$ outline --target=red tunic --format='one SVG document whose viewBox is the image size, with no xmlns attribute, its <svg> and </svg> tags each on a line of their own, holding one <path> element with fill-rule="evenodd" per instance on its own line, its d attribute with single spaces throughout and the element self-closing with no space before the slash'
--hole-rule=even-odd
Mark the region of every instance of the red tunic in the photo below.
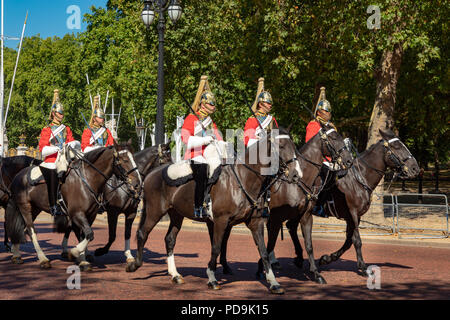
<svg viewBox="0 0 450 320">
<path fill-rule="evenodd" d="M 320 123 L 315 120 L 313 120 L 309 122 L 306 128 L 306 131 L 305 142 L 307 142 L 312 138 L 320 131 L 321 127 Z M 332 161 L 330 157 L 326 157 L 327 162 L 328 161 Z"/>
<path fill-rule="evenodd" d="M 94 146 L 94 144 L 91 144 L 90 141 L 92 134 L 91 130 L 88 128 L 86 128 L 83 132 L 81 142 L 81 148 L 84 153 L 85 148 L 89 146 L 90 147 Z M 114 144 L 114 140 L 112 134 L 108 128 L 106 128 L 105 132 L 107 133 L 107 137 L 106 142 L 103 146 L 104 147 L 112 146 Z"/>
<path fill-rule="evenodd" d="M 46 146 L 52 146 L 50 139 L 53 138 L 52 131 L 50 126 L 47 126 L 42 129 L 40 136 L 39 147 L 41 153 L 43 149 Z M 73 135 L 71 130 L 67 125 L 63 131 L 65 131 L 65 142 L 66 144 L 72 141 L 74 141 Z M 44 162 L 50 163 L 54 163 L 55 162 L 57 157 L 57 153 L 53 153 L 55 154 L 48 155 L 44 160 Z"/>
<path fill-rule="evenodd" d="M 181 133 L 182 141 L 187 145 L 190 137 L 195 135 L 195 127 L 198 123 L 199 119 L 198 115 L 190 114 L 185 118 L 183 125 Z M 200 147 L 192 149 L 186 151 L 184 158 L 185 160 L 194 158 L 198 156 L 203 156 L 203 153 L 207 145 L 203 145 L 200 151 Z M 214 134 L 216 137 L 216 139 L 221 141 L 223 140 L 217 128 L 216 124 L 212 121 L 212 126 L 214 130 Z"/>
<path fill-rule="evenodd" d="M 256 133 L 255 135 L 256 130 L 259 126 L 257 118 L 256 118 L 252 116 L 248 118 L 244 128 L 244 143 L 247 148 L 248 143 L 250 139 L 257 139 Z M 276 127 L 277 129 L 278 125 L 276 120 L 273 116 L 272 120 Z"/>
</svg>

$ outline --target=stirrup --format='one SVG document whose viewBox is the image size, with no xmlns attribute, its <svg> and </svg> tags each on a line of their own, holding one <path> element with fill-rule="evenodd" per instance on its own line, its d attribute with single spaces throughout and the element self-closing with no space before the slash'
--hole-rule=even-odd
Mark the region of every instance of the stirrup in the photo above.
<svg viewBox="0 0 450 320">
<path fill-rule="evenodd" d="M 50 212 L 53 217 L 60 216 L 61 216 L 65 215 L 60 206 L 58 205 L 54 205 L 54 206 L 50 208 Z"/>
</svg>

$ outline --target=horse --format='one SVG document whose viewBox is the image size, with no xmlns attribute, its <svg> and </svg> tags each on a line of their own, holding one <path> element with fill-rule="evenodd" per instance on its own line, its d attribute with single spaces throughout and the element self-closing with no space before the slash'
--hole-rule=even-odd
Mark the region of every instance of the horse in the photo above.
<svg viewBox="0 0 450 320">
<path fill-rule="evenodd" d="M 382 139 L 368 148 L 356 158 L 352 167 L 344 178 L 339 179 L 333 187 L 327 191 L 330 199 L 334 201 L 335 210 L 330 210 L 330 206 L 325 206 L 326 213 L 346 221 L 346 239 L 343 246 L 335 252 L 328 255 L 323 255 L 319 260 L 319 265 L 325 265 L 338 260 L 353 244 L 356 250 L 357 262 L 357 268 L 363 276 L 367 276 L 367 267 L 362 256 L 362 242 L 360 237 L 359 228 L 361 217 L 369 210 L 373 191 L 389 167 L 400 177 L 409 179 L 414 178 L 419 174 L 419 167 L 416 160 L 402 141 L 390 130 L 379 130 Z M 301 223 L 302 233 L 306 229 L 312 229 L 312 219 L 306 220 L 292 219 L 286 225 L 294 245 L 296 254 L 295 263 L 300 268 L 303 262 L 302 249 L 297 235 L 298 224 Z"/>
<path fill-rule="evenodd" d="M 325 181 L 321 181 L 320 172 L 324 157 L 331 157 L 333 163 L 336 162 L 340 164 L 342 168 L 348 169 L 352 165 L 353 159 L 352 155 L 345 146 L 344 140 L 340 134 L 330 126 L 324 125 L 320 131 L 296 152 L 297 158 L 299 160 L 302 176 L 297 182 L 293 183 L 283 178 L 271 187 L 270 200 L 269 204 L 270 212 L 267 224 L 268 238 L 267 251 L 272 261 L 274 256 L 273 251 L 279 231 L 284 221 L 295 218 L 300 219 L 312 219 L 311 215 L 311 211 L 316 201 L 318 194 L 325 184 Z M 322 284 L 326 283 L 325 279 L 321 276 L 315 263 L 312 244 L 311 233 L 311 229 L 304 229 L 304 236 L 310 263 L 310 272 L 314 274 L 315 281 Z M 227 232 L 223 242 L 220 258 L 224 273 L 229 273 L 231 272 L 226 259 L 226 253 L 227 243 L 230 232 Z M 258 265 L 257 277 L 261 279 L 263 268 L 262 260 L 259 260 Z M 277 264 L 272 264 L 272 268 L 277 268 Z"/>
<path fill-rule="evenodd" d="M 109 147 L 101 147 L 82 156 L 76 153 L 77 159 L 71 161 L 65 174 L 64 181 L 60 189 L 66 209 L 66 215 L 55 217 L 54 222 L 57 232 L 64 232 L 69 226 L 81 229 L 86 238 L 69 252 L 69 257 L 79 259 L 80 270 L 91 270 L 91 266 L 84 258 L 84 252 L 89 242 L 95 238 L 91 225 L 95 219 L 99 208 L 99 202 L 98 195 L 101 194 L 107 181 L 115 174 L 121 180 L 126 182 L 132 191 L 139 188 L 139 174 L 133 164 L 132 154 L 127 150 L 120 150 L 120 146 L 115 144 Z M 40 183 L 34 186 L 30 184 L 29 179 L 31 168 L 27 168 L 18 173 L 11 183 L 11 190 L 12 196 L 8 204 L 5 217 L 9 237 L 12 243 L 12 263 L 17 264 L 23 263 L 19 249 L 20 243 L 25 242 L 25 228 L 32 241 L 42 269 L 47 269 L 51 267 L 50 262 L 40 247 L 33 222 L 41 211 L 49 212 L 47 189 L 45 183 Z"/>
<path fill-rule="evenodd" d="M 4 158 L 0 157 L 0 169 L 1 167 L 0 176 L 0 206 L 6 211 L 7 206 L 11 193 L 9 188 L 12 181 L 16 174 L 20 172 L 24 168 L 35 165 L 39 165 L 42 161 L 41 160 L 24 155 L 9 157 Z M 7 233 L 5 227 L 4 244 L 7 251 L 10 251 L 10 247 L 8 241 Z"/>
<path fill-rule="evenodd" d="M 224 232 L 228 227 L 244 222 L 251 231 L 254 240 L 264 264 L 267 279 L 272 294 L 283 294 L 284 290 L 276 279 L 269 263 L 266 248 L 264 242 L 264 219 L 258 212 L 257 207 L 260 202 L 263 185 L 268 187 L 283 175 L 288 175 L 293 181 L 298 176 L 300 168 L 295 156 L 295 145 L 286 133 L 285 129 L 280 128 L 278 137 L 274 133 L 261 139 L 249 148 L 245 150 L 244 159 L 236 158 L 229 164 L 223 165 L 217 180 L 210 190 L 214 228 L 211 255 L 206 272 L 208 277 L 208 288 L 218 291 L 220 287 L 215 277 L 218 256 L 220 252 Z M 143 248 L 151 231 L 161 218 L 168 212 L 170 219 L 170 224 L 165 239 L 168 267 L 168 272 L 172 278 L 172 282 L 178 284 L 184 283 L 183 277 L 177 272 L 174 257 L 174 249 L 176 238 L 185 217 L 194 220 L 206 222 L 209 218 L 194 218 L 194 181 L 190 181 L 177 187 L 168 185 L 163 176 L 163 172 L 167 165 L 155 169 L 144 180 L 144 208 L 137 233 L 138 248 L 135 262 L 126 271 L 133 272 L 143 265 Z M 280 164 L 266 176 L 266 170 L 278 160 Z M 270 162 L 260 155 L 264 153 L 270 155 Z M 205 150 L 205 152 L 215 144 L 211 144 Z M 250 158 L 254 160 L 249 164 Z"/>
<path fill-rule="evenodd" d="M 130 245 L 131 231 L 141 197 L 135 198 L 132 193 L 116 176 L 112 176 L 106 185 L 104 191 L 104 199 L 105 203 L 104 207 L 107 213 L 109 235 L 108 242 L 105 246 L 95 250 L 95 256 L 101 256 L 107 254 L 113 242 L 115 241 L 118 218 L 121 213 L 125 213 L 125 246 L 124 253 L 128 264 L 135 260 L 130 251 Z M 136 163 L 138 170 L 142 179 L 144 179 L 148 173 L 155 168 L 171 161 L 170 142 L 169 143 L 150 147 L 134 154 L 133 157 Z M 66 231 L 62 244 L 63 248 L 62 257 L 67 259 L 68 255 L 67 243 L 71 229 Z M 138 191 L 141 195 L 142 188 Z"/>
</svg>

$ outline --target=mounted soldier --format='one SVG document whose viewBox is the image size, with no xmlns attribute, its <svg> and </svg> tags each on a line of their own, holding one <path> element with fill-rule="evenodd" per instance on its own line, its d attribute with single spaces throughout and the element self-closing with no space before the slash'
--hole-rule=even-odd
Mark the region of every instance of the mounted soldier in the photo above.
<svg viewBox="0 0 450 320">
<path fill-rule="evenodd" d="M 184 121 L 181 132 L 182 140 L 186 145 L 185 160 L 190 160 L 190 164 L 195 182 L 194 216 L 198 218 L 208 217 L 207 203 L 204 198 L 207 192 L 208 182 L 208 170 L 214 170 L 208 167 L 208 157 L 207 146 L 211 144 L 214 140 L 223 141 L 215 123 L 210 116 L 216 111 L 216 102 L 215 97 L 210 88 L 207 76 L 202 76 L 192 108 L 193 113 L 189 114 Z"/>
<path fill-rule="evenodd" d="M 106 147 L 114 145 L 114 140 L 112 134 L 109 129 L 105 127 L 105 114 L 99 105 L 99 96 L 94 97 L 94 105 L 91 116 L 90 121 L 87 128 L 85 128 L 82 135 L 81 146 L 82 151 L 86 153 L 96 149 L 100 147 Z"/>
<path fill-rule="evenodd" d="M 256 98 L 252 106 L 253 115 L 248 118 L 244 128 L 244 142 L 246 147 L 248 147 L 259 140 L 262 137 L 270 132 L 274 127 L 278 129 L 278 125 L 276 119 L 270 113 L 272 106 L 273 102 L 272 97 L 269 92 L 264 90 L 264 78 L 258 78 L 258 86 Z"/>
<path fill-rule="evenodd" d="M 321 128 L 326 125 L 330 126 L 337 131 L 336 127 L 331 121 L 331 111 L 332 111 L 330 102 L 326 100 L 325 91 L 325 87 L 321 87 L 318 101 L 314 113 L 315 118 L 308 123 L 306 130 L 305 142 L 307 142 L 318 133 Z M 326 157 L 321 168 L 320 175 L 323 181 L 327 180 L 323 190 L 326 191 L 334 182 L 335 173 L 340 170 L 339 166 L 330 162 L 331 158 Z M 323 206 L 327 197 L 327 192 L 321 192 L 314 208 L 312 212 L 315 215 L 322 217 L 327 217 Z"/>
<path fill-rule="evenodd" d="M 74 140 L 72 132 L 70 128 L 62 123 L 64 118 L 64 108 L 60 101 L 59 94 L 59 90 L 55 88 L 53 100 L 49 117 L 50 124 L 42 129 L 40 136 L 39 147 L 41 153 L 44 160 L 40 165 L 40 168 L 45 180 L 47 186 L 50 208 L 50 212 L 52 216 L 56 216 L 63 215 L 60 205 L 57 202 L 58 194 L 58 187 L 60 183 L 61 174 L 58 174 L 56 163 L 60 156 L 65 145 L 68 144 L 74 147 L 79 146 L 79 142 Z"/>
<path fill-rule="evenodd" d="M 278 124 L 275 118 L 270 114 L 273 102 L 271 94 L 267 91 L 264 90 L 264 78 L 258 78 L 258 86 L 255 100 L 251 108 L 252 114 L 247 120 L 244 129 L 244 143 L 246 147 L 249 147 L 265 136 L 270 133 L 273 128 L 278 128 Z M 266 218 L 269 217 L 270 190 L 267 190 L 261 199 L 263 205 L 262 216 Z M 266 189 L 265 184 L 261 188 Z"/>
</svg>

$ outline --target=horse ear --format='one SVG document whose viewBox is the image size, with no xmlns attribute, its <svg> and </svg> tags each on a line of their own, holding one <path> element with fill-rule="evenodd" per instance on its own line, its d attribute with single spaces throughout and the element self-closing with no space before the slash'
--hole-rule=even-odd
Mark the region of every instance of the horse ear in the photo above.
<svg viewBox="0 0 450 320">
<path fill-rule="evenodd" d="M 382 129 L 379 129 L 379 132 L 381 136 L 384 140 L 388 140 L 390 139 L 389 130 L 386 130 L 386 131 Z"/>
<path fill-rule="evenodd" d="M 293 122 L 292 124 L 291 122 L 287 128 L 288 133 L 290 133 L 290 131 L 293 125 Z"/>
</svg>

